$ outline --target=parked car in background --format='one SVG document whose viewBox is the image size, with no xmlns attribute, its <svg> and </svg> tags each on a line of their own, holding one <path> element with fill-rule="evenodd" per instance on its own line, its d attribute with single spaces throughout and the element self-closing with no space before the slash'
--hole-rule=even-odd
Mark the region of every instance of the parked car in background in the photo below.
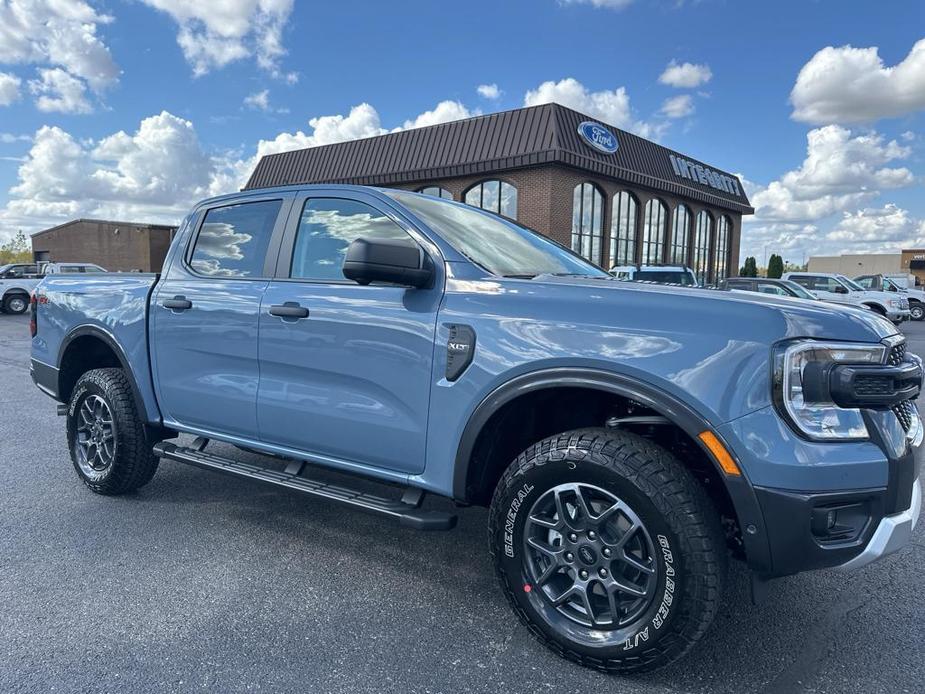
<svg viewBox="0 0 925 694">
<path fill-rule="evenodd" d="M 0 312 L 12 314 L 22 314 L 28 309 L 30 294 L 38 284 L 42 276 L 39 265 L 32 263 L 19 263 L 0 266 Z"/>
<path fill-rule="evenodd" d="M 634 265 L 613 267 L 610 271 L 611 275 L 618 279 L 631 281 L 650 282 L 694 287 L 699 286 L 696 276 L 691 268 L 678 265 Z"/>
<path fill-rule="evenodd" d="M 914 287 L 905 287 L 892 278 L 879 274 L 865 275 L 854 278 L 854 282 L 868 290 L 882 291 L 895 293 L 905 297 L 909 303 L 910 314 L 912 320 L 921 321 L 925 316 L 925 291 Z"/>
<path fill-rule="evenodd" d="M 555 653 L 608 672 L 649 670 L 677 659 L 705 634 L 722 601 L 728 560 L 741 559 L 751 568 L 756 595 L 769 577 L 828 567 L 856 569 L 908 545 L 922 504 L 919 471 L 923 429 L 915 403 L 922 384 L 922 366 L 893 325 L 866 310 L 752 294 L 617 280 L 568 249 L 495 215 L 458 202 L 400 190 L 317 184 L 251 191 L 202 201 L 178 228 L 160 274 L 47 275 L 33 295 L 31 370 L 36 385 L 60 403 L 69 453 L 79 479 L 96 494 L 121 495 L 146 485 L 166 458 L 371 512 L 420 530 L 449 530 L 457 520 L 450 507 L 421 506 L 426 491 L 487 508 L 488 545 L 503 592 L 518 617 Z M 263 454 L 245 464 L 208 445 L 215 439 Z M 317 464 L 346 473 L 336 484 L 312 470 Z M 391 484 L 369 494 L 370 479 Z M 472 636 L 457 622 L 460 639 Z"/>
<path fill-rule="evenodd" d="M 94 273 L 107 272 L 107 270 L 98 265 L 90 263 L 62 262 L 47 262 L 42 267 L 44 274 L 90 273 Z"/>
<path fill-rule="evenodd" d="M 897 324 L 910 319 L 909 301 L 898 294 L 888 292 L 867 290 L 843 275 L 831 273 L 789 272 L 781 278 L 793 281 L 811 292 L 821 299 L 826 301 L 858 307 L 865 307 L 876 312 Z"/>
<path fill-rule="evenodd" d="M 787 296 L 817 301 L 817 297 L 806 289 L 793 281 L 782 279 L 743 277 L 735 277 L 727 279 L 720 283 L 720 288 L 749 291 L 777 296 Z"/>
</svg>

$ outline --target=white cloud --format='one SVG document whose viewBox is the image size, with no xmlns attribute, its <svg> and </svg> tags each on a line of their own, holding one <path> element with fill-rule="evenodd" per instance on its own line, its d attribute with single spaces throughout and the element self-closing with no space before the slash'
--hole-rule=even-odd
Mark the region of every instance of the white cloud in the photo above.
<svg viewBox="0 0 925 694">
<path fill-rule="evenodd" d="M 244 105 L 257 110 L 268 111 L 270 110 L 269 99 L 269 92 L 268 88 L 263 90 L 246 96 L 244 100 Z"/>
<path fill-rule="evenodd" d="M 293 7 L 293 0 L 225 0 L 221 2 L 190 2 L 186 0 L 141 0 L 146 4 L 170 15 L 179 26 L 177 41 L 197 77 L 235 61 L 254 56 L 259 66 L 273 75 L 290 83 L 297 80 L 296 73 L 281 73 L 278 62 L 286 52 L 283 46 L 283 32 Z"/>
<path fill-rule="evenodd" d="M 669 98 L 664 101 L 660 112 L 668 118 L 676 119 L 685 117 L 692 114 L 695 109 L 692 96 L 688 94 L 684 94 Z"/>
<path fill-rule="evenodd" d="M 40 79 L 29 81 L 30 92 L 37 97 L 36 105 L 39 110 L 45 112 L 58 112 L 72 114 L 83 114 L 90 113 L 93 109 L 86 95 L 86 87 L 84 81 L 80 80 L 61 68 L 47 68 L 39 70 Z"/>
<path fill-rule="evenodd" d="M 31 142 L 32 137 L 28 135 L 21 135 L 5 132 L 0 132 L 0 143 L 7 144 L 12 144 L 18 142 Z"/>
<path fill-rule="evenodd" d="M 709 82 L 712 78 L 712 72 L 707 64 L 694 64 L 687 62 L 680 64 L 672 60 L 658 78 L 659 83 L 678 88 L 695 88 Z"/>
<path fill-rule="evenodd" d="M 925 221 L 914 219 L 908 211 L 893 204 L 887 204 L 880 208 L 867 208 L 851 212 L 846 212 L 836 227 L 825 235 L 825 239 L 842 245 L 842 252 L 859 252 L 853 249 L 861 248 L 863 252 L 885 252 L 904 247 L 920 247 L 925 233 Z"/>
<path fill-rule="evenodd" d="M 86 81 L 96 91 L 113 84 L 119 78 L 119 70 L 112 58 L 109 50 L 97 35 L 97 26 L 113 22 L 111 17 L 97 12 L 87 3 L 80 0 L 11 0 L 0 5 L 0 63 L 13 64 L 49 64 L 65 68 L 69 73 Z"/>
<path fill-rule="evenodd" d="M 9 73 L 0 72 L 0 106 L 6 106 L 12 104 L 20 98 L 20 91 L 21 79 L 14 75 Z"/>
<path fill-rule="evenodd" d="M 490 84 L 482 84 L 477 87 L 477 93 L 482 97 L 489 100 L 496 100 L 500 97 L 502 93 L 497 84 L 494 83 Z"/>
<path fill-rule="evenodd" d="M 28 64 L 41 66 L 39 79 L 30 81 L 30 89 L 39 96 L 37 104 L 41 110 L 66 110 L 71 113 L 89 113 L 92 109 L 85 96 L 87 85 L 98 94 L 118 81 L 120 70 L 113 60 L 108 48 L 97 34 L 98 27 L 113 22 L 112 17 L 98 12 L 84 0 L 10 0 L 0 3 L 0 64 Z M 0 95 L 0 106 L 4 101 Z"/>
<path fill-rule="evenodd" d="M 9 192 L 9 202 L 0 211 L 0 240 L 8 230 L 20 228 L 33 231 L 79 216 L 176 223 L 196 201 L 208 196 L 234 191 L 244 185 L 261 155 L 384 134 L 378 111 L 365 102 L 353 107 L 347 115 L 328 115 L 309 119 L 309 132 L 282 132 L 272 139 L 259 141 L 251 157 L 240 153 L 208 154 L 202 147 L 191 122 L 166 112 L 143 119 L 134 133 L 120 131 L 98 141 L 80 140 L 59 127 L 44 126 L 35 133 L 30 151 L 18 171 L 18 182 Z M 446 101 L 408 121 L 394 130 L 433 124 L 466 116 L 470 112 L 459 102 Z M 22 139 L 10 134 L 11 141 Z"/>
<path fill-rule="evenodd" d="M 876 197 L 881 190 L 900 188 L 914 183 L 914 176 L 908 168 L 885 166 L 890 163 L 908 157 L 912 150 L 893 140 L 887 141 L 877 133 L 855 134 L 837 124 L 811 130 L 807 136 L 807 155 L 800 167 L 786 173 L 779 179 L 765 186 L 748 183 L 745 188 L 756 211 L 756 220 L 763 222 L 813 222 L 862 204 Z"/>
<path fill-rule="evenodd" d="M 458 120 L 470 117 L 477 114 L 472 112 L 458 101 L 446 100 L 441 102 L 433 109 L 425 112 L 410 120 L 406 120 L 401 128 L 397 128 L 394 130 L 410 129 L 424 127 L 431 125 Z"/>
<path fill-rule="evenodd" d="M 816 124 L 866 122 L 881 118 L 894 117 L 925 109 L 925 38 L 915 44 L 908 55 L 895 66 L 885 67 L 876 47 L 858 48 L 847 46 L 822 48 L 801 69 L 790 96 L 794 108 L 792 119 Z"/>
<path fill-rule="evenodd" d="M 192 124 L 167 112 L 143 120 L 133 134 L 120 131 L 97 142 L 79 140 L 59 127 L 42 126 L 35 134 L 33 144 L 18 172 L 18 183 L 10 191 L 10 199 L 5 209 L 0 210 L 0 228 L 35 230 L 77 216 L 85 216 L 176 223 L 194 201 L 212 193 L 211 185 L 219 166 L 201 147 Z"/>
<path fill-rule="evenodd" d="M 868 207 L 845 212 L 827 232 L 817 225 L 804 223 L 776 223 L 764 224 L 746 221 L 744 225 L 742 257 L 753 255 L 762 263 L 765 259 L 765 253 L 781 253 L 786 261 L 800 263 L 812 256 L 829 255 L 878 253 L 897 253 L 904 248 L 922 247 L 925 243 L 925 220 L 917 219 L 906 210 L 889 203 L 880 207 L 872 208 Z"/>
<path fill-rule="evenodd" d="M 636 120 L 631 110 L 629 97 L 623 86 L 611 91 L 606 90 L 595 92 L 589 91 L 582 83 L 571 77 L 556 82 L 548 81 L 543 83 L 536 88 L 527 92 L 524 99 L 524 106 L 531 106 L 546 103 L 557 103 L 594 117 L 606 123 L 635 133 L 641 136 L 656 139 L 662 135 L 667 125 L 663 123 L 653 123 Z"/>
<path fill-rule="evenodd" d="M 559 0 L 564 4 L 589 4 L 597 8 L 605 8 L 618 10 L 623 9 L 631 4 L 634 0 Z"/>
<path fill-rule="evenodd" d="M 289 109 L 281 107 L 274 107 L 270 102 L 268 89 L 265 89 L 246 96 L 243 102 L 244 106 L 255 110 L 259 110 L 268 113 L 289 113 Z"/>
</svg>

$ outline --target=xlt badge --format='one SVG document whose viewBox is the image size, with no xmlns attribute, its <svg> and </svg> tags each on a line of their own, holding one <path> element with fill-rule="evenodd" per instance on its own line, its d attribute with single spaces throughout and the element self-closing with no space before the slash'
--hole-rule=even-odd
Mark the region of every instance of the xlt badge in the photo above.
<svg viewBox="0 0 925 694">
<path fill-rule="evenodd" d="M 455 381 L 460 377 L 472 361 L 474 352 L 476 337 L 473 329 L 467 325 L 452 324 L 448 326 L 449 330 L 449 338 L 447 344 L 447 360 L 445 377 L 449 381 Z"/>
</svg>

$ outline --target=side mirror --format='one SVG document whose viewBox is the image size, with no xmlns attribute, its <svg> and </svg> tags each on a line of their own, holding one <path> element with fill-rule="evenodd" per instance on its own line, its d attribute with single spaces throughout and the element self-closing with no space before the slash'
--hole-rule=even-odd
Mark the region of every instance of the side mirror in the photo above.
<svg viewBox="0 0 925 694">
<path fill-rule="evenodd" d="M 847 294 L 848 292 L 847 288 L 843 286 L 839 285 L 838 285 L 834 288 L 834 292 L 840 294 Z"/>
<path fill-rule="evenodd" d="M 376 239 L 359 238 L 353 241 L 348 248 L 343 265 L 343 273 L 346 278 L 363 285 L 373 282 L 384 282 L 418 288 L 425 288 L 432 285 L 434 270 L 429 257 L 418 244 L 410 240 Z"/>
</svg>

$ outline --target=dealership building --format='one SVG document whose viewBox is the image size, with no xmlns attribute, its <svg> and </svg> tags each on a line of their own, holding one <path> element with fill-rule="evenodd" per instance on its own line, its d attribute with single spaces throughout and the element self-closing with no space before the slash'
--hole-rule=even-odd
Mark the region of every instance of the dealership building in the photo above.
<svg viewBox="0 0 925 694">
<path fill-rule="evenodd" d="M 33 259 L 37 261 L 92 263 L 111 271 L 135 271 L 160 272 L 176 227 L 163 225 L 90 219 L 75 219 L 57 226 L 32 234 Z"/>
<path fill-rule="evenodd" d="M 543 233 L 605 268 L 631 264 L 680 264 L 692 266 L 703 283 L 711 283 L 735 273 L 739 252 L 742 216 L 753 212 L 739 179 L 728 172 L 556 104 L 545 104 L 368 138 L 263 156 L 245 189 L 309 183 L 343 183 L 403 188 L 464 202 L 495 212 Z"/>
</svg>

